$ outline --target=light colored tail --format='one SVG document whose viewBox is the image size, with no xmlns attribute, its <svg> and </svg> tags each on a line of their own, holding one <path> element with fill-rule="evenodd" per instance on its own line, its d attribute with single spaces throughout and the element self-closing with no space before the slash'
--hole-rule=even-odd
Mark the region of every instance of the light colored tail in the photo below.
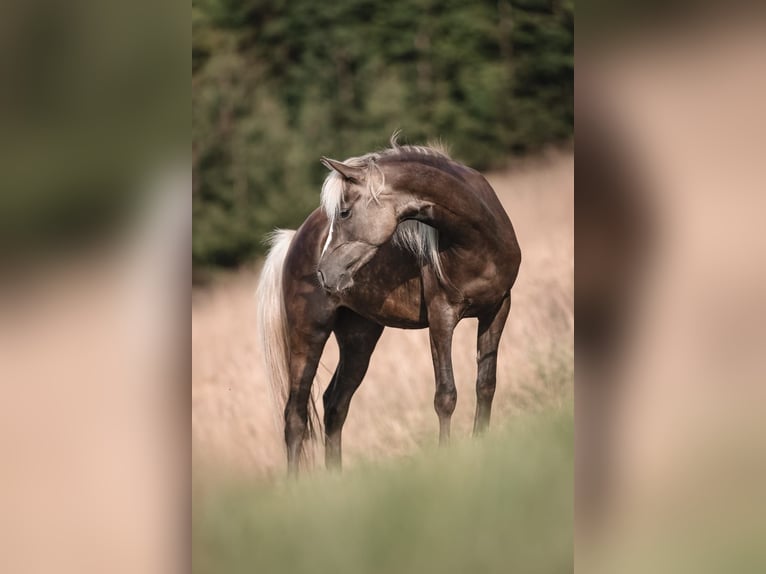
<svg viewBox="0 0 766 574">
<path fill-rule="evenodd" d="M 292 230 L 276 230 L 268 238 L 271 247 L 261 272 L 256 293 L 257 305 L 257 331 L 270 389 L 275 408 L 275 419 L 280 429 L 284 421 L 282 415 L 289 396 L 290 382 L 289 374 L 290 356 L 288 328 L 283 290 L 283 273 L 284 263 L 292 240 L 296 232 Z M 308 432 L 311 439 L 317 438 L 320 421 L 316 408 L 315 400 L 312 394 L 309 403 Z"/>
</svg>

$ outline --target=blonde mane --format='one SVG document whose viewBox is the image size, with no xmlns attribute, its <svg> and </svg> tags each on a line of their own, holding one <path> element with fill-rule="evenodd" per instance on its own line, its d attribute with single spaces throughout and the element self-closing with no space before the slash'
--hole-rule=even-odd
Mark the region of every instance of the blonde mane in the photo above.
<svg viewBox="0 0 766 574">
<path fill-rule="evenodd" d="M 344 164 L 366 170 L 366 188 L 367 200 L 379 203 L 379 196 L 385 185 L 385 175 L 377 163 L 381 158 L 393 158 L 411 154 L 441 158 L 447 160 L 451 159 L 441 143 L 430 143 L 426 146 L 401 145 L 397 143 L 398 131 L 392 135 L 389 148 L 344 160 Z M 439 255 L 439 234 L 437 229 L 422 222 L 414 220 L 408 220 L 399 224 L 392 238 L 393 243 L 413 253 L 421 264 L 426 264 L 432 267 L 440 281 L 446 282 Z M 330 240 L 334 223 L 344 199 L 345 185 L 343 177 L 337 171 L 330 171 L 323 184 L 321 194 L 321 205 L 330 220 L 330 236 L 328 236 L 328 245 Z"/>
</svg>

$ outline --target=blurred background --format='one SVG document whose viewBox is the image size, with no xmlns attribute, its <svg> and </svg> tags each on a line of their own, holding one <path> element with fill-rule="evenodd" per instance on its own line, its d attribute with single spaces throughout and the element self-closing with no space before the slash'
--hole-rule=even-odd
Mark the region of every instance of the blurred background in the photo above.
<svg viewBox="0 0 766 574">
<path fill-rule="evenodd" d="M 188 142 L 191 107 L 188 84 L 190 35 L 187 6 L 176 2 L 77 0 L 66 2 L 10 0 L 0 7 L 0 472 L 0 572 L 164 572 L 182 569 L 189 559 L 182 555 L 189 494 L 187 430 L 189 397 L 188 370 L 191 180 Z"/>
<path fill-rule="evenodd" d="M 588 572 L 761 572 L 766 565 L 764 511 L 766 368 L 763 351 L 766 342 L 764 294 L 766 241 L 762 218 L 766 199 L 763 175 L 766 86 L 766 21 L 763 7 L 749 2 L 707 3 L 682 2 L 660 3 L 589 3 L 578 16 L 577 78 L 576 275 L 576 542 L 578 567 Z"/>
</svg>

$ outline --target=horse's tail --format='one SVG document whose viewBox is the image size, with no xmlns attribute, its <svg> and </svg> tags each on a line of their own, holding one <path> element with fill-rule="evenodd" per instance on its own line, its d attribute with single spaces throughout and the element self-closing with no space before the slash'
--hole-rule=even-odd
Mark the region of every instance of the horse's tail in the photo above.
<svg viewBox="0 0 766 574">
<path fill-rule="evenodd" d="M 269 387 L 275 407 L 275 419 L 281 428 L 282 415 L 289 396 L 290 382 L 289 372 L 290 360 L 289 338 L 283 288 L 284 264 L 292 239 L 296 232 L 292 230 L 275 230 L 268 239 L 271 247 L 261 272 L 256 293 L 257 305 L 257 331 Z M 308 433 L 310 438 L 316 438 L 320 423 L 313 394 L 309 402 Z"/>
</svg>

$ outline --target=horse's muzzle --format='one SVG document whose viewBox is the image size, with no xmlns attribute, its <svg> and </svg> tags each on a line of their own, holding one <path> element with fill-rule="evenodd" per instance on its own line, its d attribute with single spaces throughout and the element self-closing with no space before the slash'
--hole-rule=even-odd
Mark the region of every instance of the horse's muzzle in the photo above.
<svg viewBox="0 0 766 574">
<path fill-rule="evenodd" d="M 349 288 L 353 285 L 353 279 L 348 271 L 344 271 L 338 274 L 331 274 L 327 278 L 321 269 L 317 271 L 317 276 L 319 284 L 328 294 L 337 294 L 341 293 Z"/>
<path fill-rule="evenodd" d="M 331 294 L 338 294 L 347 290 L 353 285 L 355 273 L 372 258 L 377 250 L 375 246 L 361 242 L 352 242 L 343 244 L 327 252 L 320 258 L 317 268 L 317 276 L 320 286 L 327 292 Z"/>
</svg>

